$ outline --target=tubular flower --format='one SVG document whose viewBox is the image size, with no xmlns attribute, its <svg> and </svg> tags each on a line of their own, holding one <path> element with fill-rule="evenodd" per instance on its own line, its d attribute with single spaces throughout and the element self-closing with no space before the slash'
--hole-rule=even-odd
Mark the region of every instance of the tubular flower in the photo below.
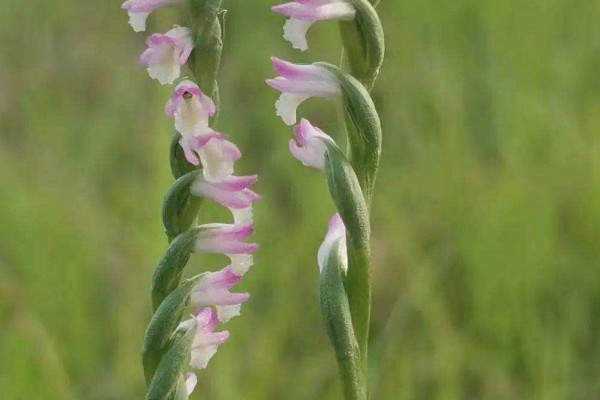
<svg viewBox="0 0 600 400">
<path fill-rule="evenodd" d="M 175 79 L 179 78 L 182 65 L 186 63 L 193 48 L 193 43 L 191 31 L 189 28 L 177 26 L 164 34 L 154 34 L 148 37 L 146 42 L 148 47 L 142 54 L 140 58 L 140 62 L 147 70 L 151 78 L 156 79 L 162 84 L 172 84 Z"/>
<path fill-rule="evenodd" d="M 228 266 L 217 272 L 206 273 L 200 276 L 197 283 L 192 292 L 190 300 L 192 305 L 198 307 L 209 307 L 214 306 L 216 310 L 218 320 L 224 322 L 240 314 L 241 304 L 247 301 L 250 297 L 248 293 L 233 293 L 228 290 L 240 282 L 242 278 L 240 275 L 236 274 L 232 266 Z"/>
<path fill-rule="evenodd" d="M 341 253 L 342 267 L 347 272 L 348 265 L 346 235 L 346 231 L 345 226 L 338 212 L 330 218 L 328 225 L 328 231 L 325 238 L 318 251 L 317 257 L 319 268 L 322 271 L 328 256 L 331 252 L 334 246 L 339 246 L 337 250 Z"/>
<path fill-rule="evenodd" d="M 224 135 L 211 131 L 210 133 L 196 136 L 191 142 L 192 157 L 194 152 L 198 154 L 203 167 L 204 178 L 210 182 L 219 182 L 226 179 L 234 172 L 234 162 L 240 159 L 242 155 L 240 151 L 236 145 L 226 139 Z"/>
<path fill-rule="evenodd" d="M 189 331 L 191 329 L 196 329 L 191 348 L 190 367 L 197 369 L 205 369 L 213 355 L 216 353 L 218 345 L 223 343 L 229 338 L 229 331 L 213 332 L 219 321 L 211 308 L 198 308 L 191 318 L 180 323 L 179 330 Z M 193 389 L 197 380 L 194 374 L 187 374 L 185 378 L 186 388 L 189 394 Z"/>
<path fill-rule="evenodd" d="M 289 143 L 289 149 L 293 156 L 300 161 L 304 165 L 319 169 L 324 169 L 326 149 L 325 140 L 332 141 L 331 137 L 326 134 L 320 129 L 313 126 L 307 119 L 302 119 L 300 123 L 294 127 L 295 139 L 291 139 Z"/>
<path fill-rule="evenodd" d="M 195 251 L 201 253 L 217 253 L 224 254 L 230 258 L 231 262 L 230 268 L 237 276 L 243 276 L 253 264 L 253 260 L 252 253 L 258 249 L 258 244 L 252 244 L 244 243 L 243 240 L 252 234 L 253 228 L 250 223 L 246 224 L 224 224 L 215 223 L 202 225 L 206 230 L 197 236 L 195 243 Z M 248 212 L 249 208 L 241 211 Z"/>
<path fill-rule="evenodd" d="M 356 11 L 353 5 L 349 2 L 345 0 L 295 0 L 294 2 L 286 3 L 272 7 L 272 11 L 283 15 L 289 17 L 284 26 L 284 38 L 291 43 L 294 48 L 304 51 L 308 49 L 306 34 L 309 28 L 316 22 L 322 20 L 351 20 L 355 18 Z"/>
<path fill-rule="evenodd" d="M 196 238 L 195 243 L 195 251 L 199 253 L 209 253 L 232 254 L 251 254 L 258 248 L 258 244 L 249 244 L 242 241 L 253 233 L 253 229 L 252 225 L 239 225 L 231 224 L 213 223 L 200 226 L 204 228 Z"/>
<path fill-rule="evenodd" d="M 313 96 L 328 98 L 337 96 L 341 94 L 341 89 L 339 84 L 333 74 L 322 67 L 318 65 L 303 65 L 290 63 L 280 59 L 273 57 L 271 59 L 274 71 L 279 76 L 273 79 L 266 80 L 266 83 L 282 93 L 276 104 L 276 112 L 287 125 L 293 125 L 296 121 L 296 111 L 298 106 L 307 99 Z"/>
<path fill-rule="evenodd" d="M 146 20 L 151 12 L 164 7 L 174 5 L 182 4 L 185 0 L 128 0 L 123 3 L 121 8 L 127 11 L 129 16 L 129 23 L 135 32 L 143 32 L 146 28 Z"/>
<path fill-rule="evenodd" d="M 177 85 L 174 92 L 169 99 L 165 107 L 165 112 L 169 117 L 174 118 L 176 130 L 181 134 L 180 144 L 188 161 L 195 165 L 199 164 L 198 158 L 192 149 L 194 147 L 198 148 L 202 144 L 197 141 L 196 137 L 200 135 L 209 135 L 218 136 L 209 127 L 209 117 L 216 113 L 216 107 L 212 100 L 208 96 L 204 95 L 197 85 L 193 82 L 188 80 L 184 80 Z"/>
<path fill-rule="evenodd" d="M 249 208 L 252 203 L 260 199 L 259 195 L 252 191 L 249 187 L 255 183 L 258 179 L 257 175 L 236 177 L 232 175 L 227 177 L 223 181 L 213 182 L 207 181 L 204 177 L 199 175 L 192 185 L 190 190 L 193 195 L 210 199 L 232 210 L 243 210 Z"/>
</svg>

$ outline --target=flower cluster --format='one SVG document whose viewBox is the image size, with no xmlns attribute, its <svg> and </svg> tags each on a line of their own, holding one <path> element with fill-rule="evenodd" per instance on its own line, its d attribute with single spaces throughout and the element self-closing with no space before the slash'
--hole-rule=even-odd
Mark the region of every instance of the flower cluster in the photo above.
<svg viewBox="0 0 600 400">
<path fill-rule="evenodd" d="M 291 63 L 272 56 L 271 61 L 276 78 L 265 80 L 267 84 L 281 93 L 275 105 L 276 113 L 286 125 L 291 126 L 297 123 L 297 109 L 305 101 L 312 97 L 340 99 L 342 92 L 340 83 L 334 74 L 318 63 L 308 65 Z M 294 48 L 302 50 L 308 49 L 306 34 L 312 24 L 320 20 L 353 20 L 357 14 L 354 7 L 348 0 L 295 0 L 294 2 L 273 6 L 272 11 L 289 17 L 284 26 L 284 38 L 290 42 Z M 304 165 L 322 170 L 325 168 L 326 141 L 333 141 L 330 136 L 303 118 L 293 129 L 295 139 L 290 139 L 289 148 L 292 155 Z M 342 259 L 347 264 L 345 237 L 345 227 L 338 213 L 330 219 L 328 234 L 319 251 L 318 259 L 321 269 L 325 260 L 325 256 L 334 244 L 339 245 L 343 255 Z"/>
<path fill-rule="evenodd" d="M 194 311 L 190 318 L 180 323 L 178 331 L 195 330 L 190 357 L 190 367 L 203 370 L 217 350 L 218 345 L 226 341 L 229 335 L 227 331 L 215 332 L 216 326 L 239 314 L 241 305 L 250 298 L 248 293 L 234 293 L 229 290 L 239 283 L 253 263 L 252 253 L 257 249 L 258 245 L 243 242 L 253 232 L 252 203 L 261 198 L 249 188 L 257 181 L 257 176 L 234 176 L 234 164 L 242 155 L 239 149 L 224 135 L 210 128 L 210 119 L 218 111 L 215 104 L 192 79 L 182 79 L 176 85 L 165 107 L 165 114 L 174 120 L 175 129 L 180 134 L 179 143 L 187 162 L 202 169 L 190 186 L 191 195 L 211 200 L 229 209 L 233 216 L 233 224 L 212 223 L 199 226 L 194 245 L 195 253 L 215 253 L 229 256 L 230 264 L 219 271 L 205 273 L 196 278 L 189 302 Z M 152 34 L 146 39 L 147 49 L 141 54 L 140 64 L 147 69 L 149 76 L 163 84 L 173 84 L 180 78 L 194 48 L 191 28 L 175 26 L 165 34 Z M 129 13 L 129 23 L 136 32 L 145 31 L 147 18 L 151 12 L 164 7 L 180 5 L 185 0 L 127 0 L 121 7 Z M 186 390 L 191 393 L 197 381 L 196 376 L 190 372 L 185 375 Z"/>
</svg>

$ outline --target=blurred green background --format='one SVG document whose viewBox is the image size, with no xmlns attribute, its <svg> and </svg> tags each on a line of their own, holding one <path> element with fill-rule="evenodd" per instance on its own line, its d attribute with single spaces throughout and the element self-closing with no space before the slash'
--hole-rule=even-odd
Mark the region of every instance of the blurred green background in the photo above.
<svg viewBox="0 0 600 400">
<path fill-rule="evenodd" d="M 384 127 L 384 153 L 374 203 L 374 306 L 371 379 L 374 400 L 477 399 L 600 399 L 600 2 L 589 0 L 383 0 L 379 8 L 387 35 L 387 59 L 374 93 Z M 167 152 L 173 125 L 162 113 L 170 89 L 150 80 L 137 61 L 145 35 L 132 33 L 119 1 L 0 1 L 0 398 L 8 400 L 141 399 L 145 396 L 139 350 L 150 313 L 149 284 L 156 262 L 166 247 L 159 215 L 162 196 L 171 184 Z M 253 294 L 242 315 L 227 324 L 232 336 L 200 376 L 194 399 L 295 400 L 340 399 L 335 361 L 318 312 L 316 252 L 333 209 L 322 173 L 304 168 L 287 153 L 290 130 L 274 114 L 275 93 L 262 82 L 272 75 L 268 58 L 273 55 L 299 62 L 340 60 L 340 46 L 336 23 L 323 23 L 311 29 L 309 53 L 294 52 L 281 36 L 283 18 L 268 11 L 275 1 L 225 1 L 225 51 L 220 80 L 222 100 L 220 127 L 245 152 L 237 173 L 259 173 L 262 201 L 256 205 L 256 239 L 263 245 L 240 289 Z M 313 99 L 299 111 L 335 137 L 341 138 L 334 104 Z M 178 18 L 175 10 L 152 14 L 147 32 L 167 30 Z M 195 257 L 190 272 L 216 268 L 224 261 Z M 214 222 L 225 214 L 206 208 L 201 220 Z"/>
</svg>

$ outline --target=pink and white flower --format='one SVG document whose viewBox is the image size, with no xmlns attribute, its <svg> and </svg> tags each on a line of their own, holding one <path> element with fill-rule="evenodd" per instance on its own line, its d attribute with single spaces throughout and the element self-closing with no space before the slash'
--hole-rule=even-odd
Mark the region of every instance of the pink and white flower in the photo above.
<svg viewBox="0 0 600 400">
<path fill-rule="evenodd" d="M 190 367 L 197 369 L 205 369 L 213 355 L 216 353 L 218 346 L 223 343 L 229 338 L 229 331 L 213 332 L 219 321 L 214 311 L 210 308 L 200 308 L 187 320 L 181 322 L 178 329 L 188 331 L 195 328 L 195 333 L 191 350 Z M 194 373 L 186 375 L 186 387 L 189 395 L 193 389 L 196 381 Z"/>
<path fill-rule="evenodd" d="M 185 0 L 128 0 L 123 3 L 121 8 L 127 11 L 129 16 L 129 23 L 135 32 L 141 32 L 146 30 L 146 20 L 151 12 L 164 7 L 169 6 L 182 4 Z"/>
<path fill-rule="evenodd" d="M 148 37 L 146 42 L 148 47 L 140 57 L 140 62 L 147 70 L 151 78 L 156 79 L 162 84 L 172 84 L 180 75 L 182 66 L 186 63 L 193 48 L 193 42 L 190 28 L 176 26 L 165 34 L 154 34 Z"/>
<path fill-rule="evenodd" d="M 266 83 L 282 93 L 276 104 L 276 112 L 287 125 L 293 125 L 296 121 L 296 111 L 298 106 L 307 99 L 314 96 L 327 98 L 341 95 L 341 89 L 339 83 L 331 72 L 318 65 L 303 65 L 291 63 L 272 57 L 273 70 L 280 76 L 273 79 L 268 79 Z"/>
<path fill-rule="evenodd" d="M 252 253 L 258 249 L 258 244 L 253 243 L 249 244 L 242 241 L 253 233 L 253 228 L 251 224 L 225 224 L 215 223 L 211 224 L 202 225 L 202 232 L 197 237 L 195 243 L 195 251 L 199 253 L 214 253 L 223 254 L 229 257 L 231 261 L 231 269 L 239 276 L 243 276 L 253 264 L 253 260 Z"/>
<path fill-rule="evenodd" d="M 217 313 L 218 321 L 225 322 L 235 316 L 240 314 L 241 305 L 249 299 L 250 295 L 247 293 L 233 293 L 229 290 L 240 282 L 242 277 L 235 272 L 232 266 L 228 266 L 219 271 L 215 272 L 206 273 L 200 276 L 196 285 L 192 291 L 190 301 L 193 306 L 200 307 L 215 307 Z"/>
<path fill-rule="evenodd" d="M 329 221 L 327 234 L 318 251 L 317 258 L 320 271 L 322 271 L 329 255 L 334 249 L 336 245 L 340 256 L 343 270 L 346 272 L 348 267 L 346 232 L 345 226 L 338 212 L 331 217 Z"/>
<path fill-rule="evenodd" d="M 257 175 L 249 176 L 236 176 L 230 175 L 221 180 L 215 181 L 209 181 L 203 176 L 198 176 L 192 184 L 190 191 L 194 196 L 207 198 L 215 201 L 227 208 L 232 212 L 234 219 L 234 223 L 238 225 L 251 225 L 253 221 L 252 208 L 252 203 L 261 199 L 261 197 L 249 188 L 258 180 Z M 243 264 L 246 261 L 238 261 Z"/>
<path fill-rule="evenodd" d="M 219 136 L 210 129 L 209 124 L 209 118 L 216 113 L 216 107 L 211 98 L 203 94 L 198 85 L 189 80 L 184 80 L 177 85 L 174 92 L 170 97 L 165 107 L 165 113 L 175 120 L 175 128 L 182 136 L 179 143 L 184 151 L 187 160 L 194 165 L 200 164 L 198 158 L 192 149 L 200 147 L 207 142 L 209 137 L 215 137 Z M 205 139 L 203 143 L 199 143 L 196 137 L 202 135 Z"/>
<path fill-rule="evenodd" d="M 231 175 L 220 181 L 214 182 L 208 181 L 205 177 L 199 175 L 192 184 L 190 191 L 194 196 L 207 198 L 217 202 L 231 210 L 241 210 L 246 209 L 252 205 L 252 203 L 260 199 L 260 196 L 249 188 L 258 180 L 258 175 L 248 176 L 235 176 Z"/>
<path fill-rule="evenodd" d="M 293 156 L 304 165 L 323 170 L 325 166 L 325 156 L 327 149 L 325 141 L 334 141 L 320 129 L 313 126 L 307 119 L 302 119 L 300 123 L 294 127 L 295 139 L 291 139 L 289 143 L 289 149 Z"/>
<path fill-rule="evenodd" d="M 241 158 L 242 154 L 236 145 L 226 139 L 224 135 L 211 131 L 211 133 L 197 136 L 191 143 L 191 148 L 192 152 L 198 154 L 202 165 L 204 178 L 209 182 L 221 182 L 234 173 L 234 163 Z M 187 159 L 194 164 L 194 159 Z"/>
<path fill-rule="evenodd" d="M 201 231 L 197 236 L 195 242 L 195 251 L 199 253 L 237 254 L 251 254 L 259 247 L 256 243 L 249 244 L 242 241 L 253 233 L 253 229 L 252 225 L 241 225 L 216 223 L 201 225 Z"/>
<path fill-rule="evenodd" d="M 289 18 L 284 27 L 284 33 L 283 37 L 291 43 L 294 48 L 304 51 L 308 49 L 306 34 L 308 30 L 315 22 L 323 20 L 351 20 L 355 18 L 356 11 L 353 5 L 347 0 L 296 0 L 292 2 L 279 5 L 272 7 L 272 11 L 283 15 Z"/>
</svg>

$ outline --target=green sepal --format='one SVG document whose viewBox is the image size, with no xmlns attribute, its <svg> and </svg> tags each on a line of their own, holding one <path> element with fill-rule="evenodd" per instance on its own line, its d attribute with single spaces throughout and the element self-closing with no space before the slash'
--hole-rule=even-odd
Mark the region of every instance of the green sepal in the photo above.
<svg viewBox="0 0 600 400">
<path fill-rule="evenodd" d="M 341 86 L 343 94 L 343 104 L 347 122 L 349 149 L 349 156 L 350 162 L 356 173 L 367 204 L 370 204 L 374 188 L 381 152 L 382 133 L 381 124 L 376 108 L 366 88 L 356 79 L 338 67 L 327 63 L 315 63 L 333 73 Z"/>
<path fill-rule="evenodd" d="M 340 21 L 340 27 L 343 43 L 352 75 L 359 79 L 366 86 L 367 90 L 371 90 L 379 73 L 384 57 L 385 48 L 383 27 L 374 6 L 368 0 L 349 0 L 356 10 L 356 16 L 352 21 Z"/>
<path fill-rule="evenodd" d="M 326 257 L 325 264 L 320 274 L 319 285 L 319 303 L 327 331 L 335 351 L 344 392 L 346 400 L 367 400 L 366 378 L 361 359 L 360 349 L 355 336 L 349 304 L 344 285 L 339 241 L 332 246 L 331 252 Z"/>
<path fill-rule="evenodd" d="M 339 147 L 331 140 L 322 140 L 326 144 L 325 169 L 330 193 L 346 228 L 346 234 L 348 257 L 348 269 L 346 279 L 346 287 L 356 338 L 361 350 L 362 359 L 366 360 L 370 318 L 371 287 L 370 266 L 370 228 L 368 208 L 364 198 L 356 175 L 352 167 Z"/>
<path fill-rule="evenodd" d="M 179 284 L 185 267 L 194 249 L 194 239 L 206 228 L 198 227 L 194 227 L 176 237 L 170 244 L 165 254 L 159 262 L 158 266 L 155 271 L 151 288 L 153 309 L 157 310 L 160 305 L 163 301 Z"/>
<path fill-rule="evenodd" d="M 176 238 L 176 237 L 190 228 L 196 219 L 199 208 L 203 199 L 191 195 L 190 188 L 196 177 L 202 173 L 202 170 L 197 169 L 189 172 L 179 178 L 168 191 L 163 201 L 162 212 L 163 223 L 169 242 Z"/>
<path fill-rule="evenodd" d="M 187 307 L 190 294 L 198 280 L 193 278 L 187 281 L 167 296 L 157 309 L 152 318 L 146 330 L 144 341 L 142 349 L 144 370 L 145 377 L 147 384 L 152 380 L 160 361 L 173 338 L 172 337 L 175 330 L 181 321 L 185 308 Z"/>
<path fill-rule="evenodd" d="M 187 365 L 192 344 L 195 334 L 196 329 L 190 329 L 182 336 L 175 341 L 166 353 L 162 357 L 156 369 L 156 371 L 149 385 L 148 391 L 145 400 L 170 400 L 179 386 L 183 368 Z"/>
</svg>

